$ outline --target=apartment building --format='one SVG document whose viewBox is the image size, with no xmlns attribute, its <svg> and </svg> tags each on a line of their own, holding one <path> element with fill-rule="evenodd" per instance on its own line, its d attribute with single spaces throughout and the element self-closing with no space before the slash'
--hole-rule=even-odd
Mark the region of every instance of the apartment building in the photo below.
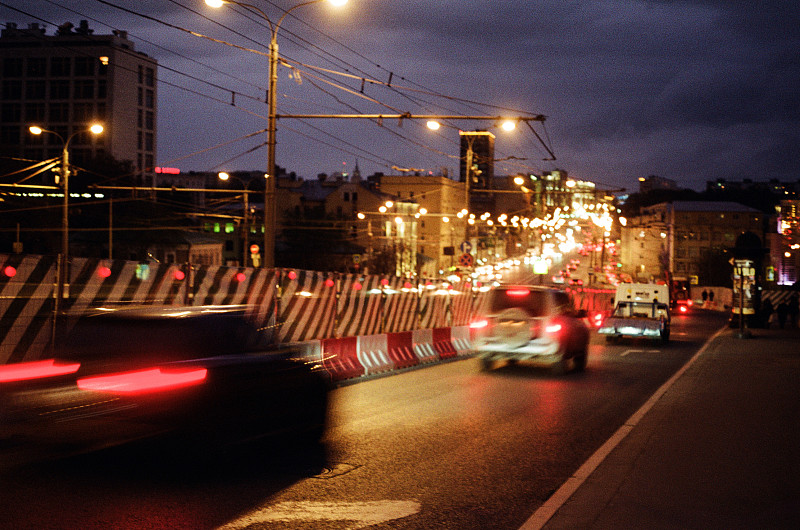
<svg viewBox="0 0 800 530">
<path fill-rule="evenodd" d="M 0 111 L 0 154 L 34 162 L 58 157 L 66 140 L 71 137 L 69 147 L 71 163 L 78 165 L 88 159 L 105 155 L 133 164 L 141 182 L 149 183 L 156 159 L 157 115 L 157 61 L 137 50 L 125 31 L 116 30 L 106 35 L 96 35 L 85 20 L 76 27 L 70 23 L 63 24 L 50 34 L 45 26 L 33 22 L 24 29 L 9 21 L 0 34 L 0 56 L 2 104 Z M 94 122 L 101 122 L 105 128 L 102 135 L 81 134 Z M 31 135 L 28 129 L 33 124 L 58 134 Z"/>
</svg>

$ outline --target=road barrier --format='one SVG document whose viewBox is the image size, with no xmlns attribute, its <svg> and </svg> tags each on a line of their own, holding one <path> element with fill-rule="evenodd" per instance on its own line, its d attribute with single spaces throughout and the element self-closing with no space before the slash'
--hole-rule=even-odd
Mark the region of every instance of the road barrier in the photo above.
<svg viewBox="0 0 800 530">
<path fill-rule="evenodd" d="M 411 368 L 423 364 L 434 363 L 460 356 L 466 356 L 472 353 L 468 326 L 451 327 L 364 336 L 315 340 L 293 344 L 301 353 L 308 360 L 322 363 L 332 381 L 336 382 Z"/>
</svg>

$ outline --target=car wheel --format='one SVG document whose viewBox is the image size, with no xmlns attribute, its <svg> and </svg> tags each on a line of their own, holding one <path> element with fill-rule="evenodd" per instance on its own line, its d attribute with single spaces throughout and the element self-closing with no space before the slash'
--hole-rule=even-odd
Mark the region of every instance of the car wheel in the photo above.
<svg viewBox="0 0 800 530">
<path fill-rule="evenodd" d="M 661 340 L 664 344 L 665 343 L 669 342 L 670 331 L 669 328 L 668 328 L 661 332 Z"/>
<path fill-rule="evenodd" d="M 607 335 L 605 338 L 606 342 L 610 344 L 614 344 L 618 342 L 618 337 L 617 337 L 613 335 Z"/>
<path fill-rule="evenodd" d="M 479 359 L 481 369 L 484 371 L 488 371 L 492 369 L 494 364 L 492 360 L 484 358 L 480 358 L 482 359 Z"/>
<path fill-rule="evenodd" d="M 585 371 L 587 363 L 588 356 L 585 348 L 581 353 L 577 354 L 573 359 L 574 368 L 577 372 L 581 372 Z"/>
<path fill-rule="evenodd" d="M 551 372 L 555 375 L 559 376 L 567 373 L 569 360 L 563 353 L 557 362 L 554 363 L 551 368 Z"/>
</svg>

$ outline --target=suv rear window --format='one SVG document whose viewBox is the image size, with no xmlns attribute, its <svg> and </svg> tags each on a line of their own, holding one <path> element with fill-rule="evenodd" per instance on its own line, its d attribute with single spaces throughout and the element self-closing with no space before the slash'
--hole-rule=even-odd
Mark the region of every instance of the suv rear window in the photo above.
<svg viewBox="0 0 800 530">
<path fill-rule="evenodd" d="M 491 304 L 491 312 L 497 313 L 510 308 L 521 308 L 526 310 L 531 316 L 536 317 L 545 316 L 548 312 L 548 292 L 532 290 L 522 287 L 518 288 L 496 289 L 492 297 Z"/>
</svg>

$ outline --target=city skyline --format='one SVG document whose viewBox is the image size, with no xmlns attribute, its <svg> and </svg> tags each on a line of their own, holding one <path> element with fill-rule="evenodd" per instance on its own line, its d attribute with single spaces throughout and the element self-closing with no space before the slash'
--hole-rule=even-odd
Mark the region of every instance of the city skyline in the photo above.
<svg viewBox="0 0 800 530">
<path fill-rule="evenodd" d="M 276 164 L 309 180 L 321 172 L 352 171 L 357 160 L 363 176 L 378 172 L 397 174 L 399 168 L 438 173 L 445 167 L 451 178 L 458 178 L 459 128 L 470 130 L 487 126 L 498 136 L 496 174 L 566 170 L 575 178 L 594 181 L 602 187 L 636 189 L 639 177 L 655 174 L 696 190 L 715 179 L 796 180 L 800 85 L 798 8 L 778 2 L 749 6 L 714 1 L 563 4 L 559 2 L 391 2 L 387 0 L 352 0 L 341 9 L 322 4 L 302 7 L 286 18 L 277 37 L 286 66 L 279 67 L 278 114 L 331 114 L 382 113 L 487 115 L 544 114 L 548 120 L 535 130 L 556 155 L 555 162 L 526 126 L 510 134 L 495 130 L 492 122 L 451 122 L 434 134 L 418 121 L 316 120 L 279 119 Z M 252 13 L 247 19 L 228 5 L 215 12 L 200 0 L 165 3 L 76 1 L 67 6 L 48 0 L 0 3 L 0 23 L 45 24 L 49 35 L 61 24 L 86 19 L 96 35 L 125 30 L 137 49 L 159 61 L 158 165 L 198 171 L 255 170 L 266 167 L 266 104 L 268 28 Z M 264 1 L 260 6 L 273 20 L 296 3 Z M 237 48 L 190 34 L 186 31 L 234 44 Z"/>
</svg>

